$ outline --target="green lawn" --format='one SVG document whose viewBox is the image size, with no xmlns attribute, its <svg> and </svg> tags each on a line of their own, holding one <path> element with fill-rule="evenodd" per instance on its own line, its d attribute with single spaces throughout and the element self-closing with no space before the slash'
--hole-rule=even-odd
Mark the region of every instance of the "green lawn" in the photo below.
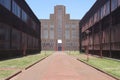
<svg viewBox="0 0 120 80">
<path fill-rule="evenodd" d="M 85 62 L 86 63 L 91 65 L 104 71 L 107 72 L 107 73 L 112 75 L 118 78 L 120 78 L 120 61 L 114 60 L 115 59 L 101 58 L 93 56 L 89 56 L 89 61 L 87 61 L 87 56 L 84 54 L 80 54 L 72 52 L 71 51 L 71 55 L 77 56 L 77 58 Z"/>
<path fill-rule="evenodd" d="M 15 72 L 15 71 L 19 69 L 23 69 L 32 64 L 38 61 L 38 60 L 42 60 L 41 59 L 46 57 L 52 54 L 54 52 L 50 51 L 46 51 L 46 53 L 42 51 L 41 54 L 30 55 L 23 57 L 11 59 L 2 61 L 0 61 L 0 76 L 0 80 L 3 78 L 7 77 Z M 1 70 L 1 69 L 5 68 L 3 69 L 7 68 L 5 69 L 14 69 L 12 70 L 6 70 L 8 71 L 4 70 Z"/>
<path fill-rule="evenodd" d="M 0 80 L 4 80 L 4 78 L 8 77 L 12 74 L 16 72 L 12 70 L 0 70 Z"/>
</svg>

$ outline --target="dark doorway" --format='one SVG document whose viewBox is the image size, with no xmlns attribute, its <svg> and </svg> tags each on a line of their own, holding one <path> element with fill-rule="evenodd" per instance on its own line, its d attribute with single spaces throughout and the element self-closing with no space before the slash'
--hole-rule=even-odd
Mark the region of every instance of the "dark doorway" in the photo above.
<svg viewBox="0 0 120 80">
<path fill-rule="evenodd" d="M 58 48 L 58 51 L 62 51 L 62 47 L 60 45 Z"/>
</svg>

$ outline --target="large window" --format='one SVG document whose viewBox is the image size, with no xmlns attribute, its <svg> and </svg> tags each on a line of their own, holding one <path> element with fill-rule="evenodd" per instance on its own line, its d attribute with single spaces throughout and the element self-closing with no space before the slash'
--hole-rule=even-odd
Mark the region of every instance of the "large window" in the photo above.
<svg viewBox="0 0 120 80">
<path fill-rule="evenodd" d="M 9 49 L 10 47 L 10 27 L 2 23 L 0 23 L 0 50 L 3 49 Z"/>
<path fill-rule="evenodd" d="M 20 39 L 21 41 L 20 36 L 20 32 L 18 30 L 14 29 L 12 29 L 12 49 L 20 49 Z"/>
<path fill-rule="evenodd" d="M 9 10 L 11 9 L 11 0 L 0 0 L 0 4 L 2 5 Z"/>
<path fill-rule="evenodd" d="M 101 9 L 101 20 L 104 16 L 104 6 L 102 6 Z"/>
<path fill-rule="evenodd" d="M 57 12 L 58 12 L 57 15 L 57 23 L 58 21 L 57 25 L 57 29 L 58 39 L 62 39 L 62 8 L 59 8 Z"/>
<path fill-rule="evenodd" d="M 111 11 L 114 11 L 118 6 L 118 0 L 111 0 Z"/>
<path fill-rule="evenodd" d="M 110 14 L 110 2 L 109 0 L 106 4 L 106 15 Z"/>
<path fill-rule="evenodd" d="M 21 9 L 17 3 L 13 0 L 12 3 L 12 11 L 16 16 L 20 17 L 20 15 Z"/>
</svg>

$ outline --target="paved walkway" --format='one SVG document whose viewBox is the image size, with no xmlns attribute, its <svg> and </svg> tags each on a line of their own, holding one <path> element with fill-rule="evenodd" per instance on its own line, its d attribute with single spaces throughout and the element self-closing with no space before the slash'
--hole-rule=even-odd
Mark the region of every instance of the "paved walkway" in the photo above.
<svg viewBox="0 0 120 80">
<path fill-rule="evenodd" d="M 57 52 L 55 53 L 44 60 L 35 65 L 29 69 L 24 71 L 12 79 L 10 80 L 116 80 L 111 77 L 105 74 L 100 72 L 93 68 L 88 66 L 81 62 L 76 60 L 75 58 L 68 55 L 63 52 Z"/>
</svg>

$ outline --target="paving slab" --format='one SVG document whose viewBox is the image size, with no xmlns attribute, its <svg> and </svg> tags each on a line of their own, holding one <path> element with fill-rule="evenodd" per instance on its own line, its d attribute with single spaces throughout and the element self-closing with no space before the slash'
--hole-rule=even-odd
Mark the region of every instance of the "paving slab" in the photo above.
<svg viewBox="0 0 120 80">
<path fill-rule="evenodd" d="M 50 56 L 33 66 L 27 70 L 22 70 L 24 71 L 10 80 L 117 80 L 113 78 L 93 68 L 83 63 L 78 61 L 75 57 L 70 56 L 63 52 L 55 52 L 54 54 Z"/>
</svg>

